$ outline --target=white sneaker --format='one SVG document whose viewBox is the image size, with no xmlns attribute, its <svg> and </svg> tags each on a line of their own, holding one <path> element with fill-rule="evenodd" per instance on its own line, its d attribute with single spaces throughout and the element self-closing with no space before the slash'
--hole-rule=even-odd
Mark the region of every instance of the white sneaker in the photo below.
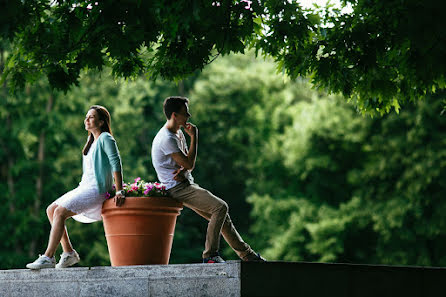
<svg viewBox="0 0 446 297">
<path fill-rule="evenodd" d="M 39 255 L 39 258 L 38 258 L 32 263 L 27 264 L 26 267 L 30 269 L 34 269 L 51 268 L 55 268 L 56 261 L 54 256 L 51 258 L 50 258 L 45 255 Z"/>
<path fill-rule="evenodd" d="M 72 252 L 68 253 L 64 252 L 61 256 L 59 263 L 54 267 L 58 269 L 62 268 L 66 268 L 75 264 L 79 262 L 80 260 L 80 258 L 78 254 L 74 249 Z"/>
</svg>

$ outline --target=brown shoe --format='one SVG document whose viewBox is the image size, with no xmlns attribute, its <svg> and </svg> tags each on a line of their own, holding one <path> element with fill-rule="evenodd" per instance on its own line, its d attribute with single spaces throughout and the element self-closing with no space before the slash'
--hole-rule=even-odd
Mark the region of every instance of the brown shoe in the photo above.
<svg viewBox="0 0 446 297">
<path fill-rule="evenodd" d="M 264 262 L 268 261 L 259 254 L 260 253 L 254 252 L 253 253 L 246 256 L 242 259 L 243 261 L 256 262 Z"/>
<path fill-rule="evenodd" d="M 215 256 L 206 258 L 203 259 L 203 263 L 227 263 L 218 255 Z"/>
</svg>

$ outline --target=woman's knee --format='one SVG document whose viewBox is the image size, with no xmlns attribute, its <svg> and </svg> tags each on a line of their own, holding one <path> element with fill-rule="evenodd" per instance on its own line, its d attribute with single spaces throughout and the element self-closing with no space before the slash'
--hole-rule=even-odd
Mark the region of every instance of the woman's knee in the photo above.
<svg viewBox="0 0 446 297">
<path fill-rule="evenodd" d="M 47 216 L 50 218 L 52 218 L 55 210 L 57 207 L 57 205 L 53 203 L 49 205 L 46 210 Z"/>
<path fill-rule="evenodd" d="M 54 211 L 53 218 L 56 219 L 60 219 L 65 220 L 69 217 L 69 213 L 70 213 L 67 209 L 61 206 L 57 206 Z"/>
</svg>

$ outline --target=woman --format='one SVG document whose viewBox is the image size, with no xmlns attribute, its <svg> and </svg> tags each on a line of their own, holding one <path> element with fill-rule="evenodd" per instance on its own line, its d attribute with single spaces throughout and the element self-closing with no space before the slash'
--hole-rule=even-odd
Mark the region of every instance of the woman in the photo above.
<svg viewBox="0 0 446 297">
<path fill-rule="evenodd" d="M 65 224 L 66 220 L 71 217 L 76 220 L 85 223 L 89 223 L 101 220 L 101 211 L 102 205 L 113 186 L 113 176 L 116 184 L 116 206 L 124 204 L 124 191 L 122 191 L 122 175 L 120 155 L 111 131 L 110 122 L 110 113 L 102 106 L 94 105 L 89 109 L 84 122 L 85 128 L 88 132 L 88 138 L 83 150 L 83 173 L 81 182 L 77 188 L 67 193 L 48 206 L 47 211 L 48 218 L 51 224 L 51 229 L 48 246 L 45 253 L 32 263 L 25 265 L 30 269 L 53 268 L 65 268 L 74 265 L 80 261 L 79 255 L 73 248 L 68 236 Z M 54 255 L 60 241 L 62 245 L 63 253 L 57 266 Z"/>
</svg>

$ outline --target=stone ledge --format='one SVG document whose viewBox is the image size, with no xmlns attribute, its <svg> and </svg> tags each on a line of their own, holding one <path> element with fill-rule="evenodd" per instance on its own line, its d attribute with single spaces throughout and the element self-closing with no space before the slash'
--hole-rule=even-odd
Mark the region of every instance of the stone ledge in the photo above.
<svg viewBox="0 0 446 297">
<path fill-rule="evenodd" d="M 45 269 L 34 271 L 21 269 L 17 270 L 0 270 L 0 296 L 22 297 L 33 296 L 43 296 L 47 297 L 66 296 L 159 296 L 240 296 L 240 262 L 229 262 L 225 264 L 211 264 L 161 265 L 114 267 L 79 267 L 64 269 Z"/>
<path fill-rule="evenodd" d="M 95 296 L 182 296 L 275 296 L 334 297 L 338 296 L 347 297 L 391 297 L 400 296 L 411 297 L 444 296 L 445 290 L 446 268 L 347 264 L 308 263 L 302 262 L 271 262 L 261 263 L 230 261 L 225 264 L 196 264 L 162 265 L 115 267 L 83 267 L 58 270 L 54 269 L 44 269 L 39 271 L 21 270 L 0 270 L 0 297 L 22 297 Z"/>
</svg>

